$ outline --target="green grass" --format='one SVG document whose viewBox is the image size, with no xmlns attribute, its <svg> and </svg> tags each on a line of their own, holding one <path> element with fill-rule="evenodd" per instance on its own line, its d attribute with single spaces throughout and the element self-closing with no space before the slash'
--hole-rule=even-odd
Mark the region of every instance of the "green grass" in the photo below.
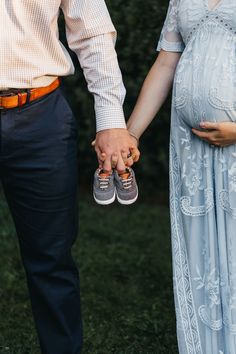
<svg viewBox="0 0 236 354">
<path fill-rule="evenodd" d="M 74 247 L 73 252 L 80 269 L 82 301 L 85 338 L 83 354 L 177 354 L 172 286 L 169 216 L 167 207 L 141 201 L 130 207 L 115 205 L 107 208 L 96 206 L 91 197 L 81 197 L 80 212 L 80 235 Z M 25 282 L 25 278 L 18 252 L 18 246 L 14 227 L 4 198 L 1 195 L 0 204 L 0 313 L 0 354 L 39 354 L 37 339 L 31 315 L 31 311 Z"/>
</svg>

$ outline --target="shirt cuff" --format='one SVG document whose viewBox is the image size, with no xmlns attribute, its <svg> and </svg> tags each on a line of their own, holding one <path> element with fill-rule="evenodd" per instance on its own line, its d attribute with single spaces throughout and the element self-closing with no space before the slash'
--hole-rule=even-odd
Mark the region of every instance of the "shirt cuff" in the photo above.
<svg viewBox="0 0 236 354">
<path fill-rule="evenodd" d="M 127 129 L 124 115 L 123 108 L 121 107 L 108 107 L 104 108 L 97 108 L 96 111 L 96 130 L 97 132 L 108 129 L 118 128 L 122 128 Z"/>
</svg>

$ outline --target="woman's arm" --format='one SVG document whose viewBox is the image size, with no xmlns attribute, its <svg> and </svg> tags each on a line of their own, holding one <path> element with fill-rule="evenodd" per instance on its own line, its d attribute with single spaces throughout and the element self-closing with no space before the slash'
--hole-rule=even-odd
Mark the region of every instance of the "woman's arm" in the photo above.
<svg viewBox="0 0 236 354">
<path fill-rule="evenodd" d="M 173 52 L 169 52 L 161 50 L 155 62 L 149 72 L 145 80 L 143 85 L 138 99 L 134 109 L 127 123 L 127 127 L 131 135 L 132 135 L 138 140 L 149 125 L 155 116 L 158 112 L 165 101 L 169 93 L 172 86 L 176 67 L 180 58 L 181 53 Z"/>
</svg>

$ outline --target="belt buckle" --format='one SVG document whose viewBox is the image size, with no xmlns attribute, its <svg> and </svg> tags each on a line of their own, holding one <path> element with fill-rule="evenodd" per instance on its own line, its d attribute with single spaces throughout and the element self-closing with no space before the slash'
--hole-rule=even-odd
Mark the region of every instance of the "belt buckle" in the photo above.
<svg viewBox="0 0 236 354">
<path fill-rule="evenodd" d="M 16 93 L 11 90 L 10 92 L 10 89 L 8 93 L 8 91 L 0 91 L 0 97 L 9 97 L 17 95 L 17 93 Z"/>
</svg>

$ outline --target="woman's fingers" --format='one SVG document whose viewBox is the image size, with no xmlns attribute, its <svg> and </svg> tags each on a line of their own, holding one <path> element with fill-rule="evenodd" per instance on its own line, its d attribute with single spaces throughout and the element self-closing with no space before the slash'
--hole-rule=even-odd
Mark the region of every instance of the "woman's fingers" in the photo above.
<svg viewBox="0 0 236 354">
<path fill-rule="evenodd" d="M 128 158 L 127 161 L 126 165 L 127 167 L 131 167 L 134 163 L 134 161 L 132 157 L 132 156 Z"/>
<path fill-rule="evenodd" d="M 236 126 L 234 122 L 202 122 L 200 125 L 203 130 L 193 128 L 192 131 L 196 136 L 210 144 L 212 146 L 220 147 L 224 147 L 236 144 Z"/>
<path fill-rule="evenodd" d="M 130 155 L 127 151 L 123 150 L 122 149 L 121 154 L 122 158 L 125 165 L 127 165 L 128 159 L 130 156 Z"/>
<path fill-rule="evenodd" d="M 126 157 L 125 162 L 123 156 L 125 155 L 123 154 L 124 155 L 120 154 L 118 157 L 118 159 L 117 163 L 116 168 L 118 171 L 122 171 L 125 170 L 127 161 L 128 160 L 127 158 L 127 154 L 126 152 Z"/>
<path fill-rule="evenodd" d="M 135 163 L 139 161 L 140 157 L 140 152 L 138 148 L 135 147 L 131 149 L 132 157 L 132 158 Z"/>
<path fill-rule="evenodd" d="M 197 130 L 199 129 L 192 128 L 192 132 L 199 137 L 203 139 L 204 139 L 208 138 L 210 133 L 208 132 Z"/>
<path fill-rule="evenodd" d="M 192 131 L 194 134 L 203 140 L 206 141 L 211 144 L 216 144 L 218 141 L 218 139 L 215 131 L 211 131 L 207 132 L 198 130 L 193 128 Z"/>
<path fill-rule="evenodd" d="M 95 151 L 96 151 L 99 164 L 99 168 L 103 168 L 107 170 L 116 168 L 120 170 L 124 170 L 126 166 L 131 167 L 134 163 L 138 161 L 140 157 L 140 152 L 138 148 L 134 146 L 131 148 L 129 154 L 128 152 L 123 150 L 120 155 L 120 156 L 117 154 L 113 154 L 109 157 L 98 148 L 96 146 Z M 95 147 L 95 140 L 90 144 Z"/>
<path fill-rule="evenodd" d="M 113 169 L 116 168 L 118 160 L 118 155 L 117 154 L 113 154 L 111 158 L 111 165 Z"/>
<path fill-rule="evenodd" d="M 212 130 L 219 130 L 220 126 L 219 127 L 219 123 L 215 122 L 201 122 L 200 125 L 201 128 Z"/>
</svg>

